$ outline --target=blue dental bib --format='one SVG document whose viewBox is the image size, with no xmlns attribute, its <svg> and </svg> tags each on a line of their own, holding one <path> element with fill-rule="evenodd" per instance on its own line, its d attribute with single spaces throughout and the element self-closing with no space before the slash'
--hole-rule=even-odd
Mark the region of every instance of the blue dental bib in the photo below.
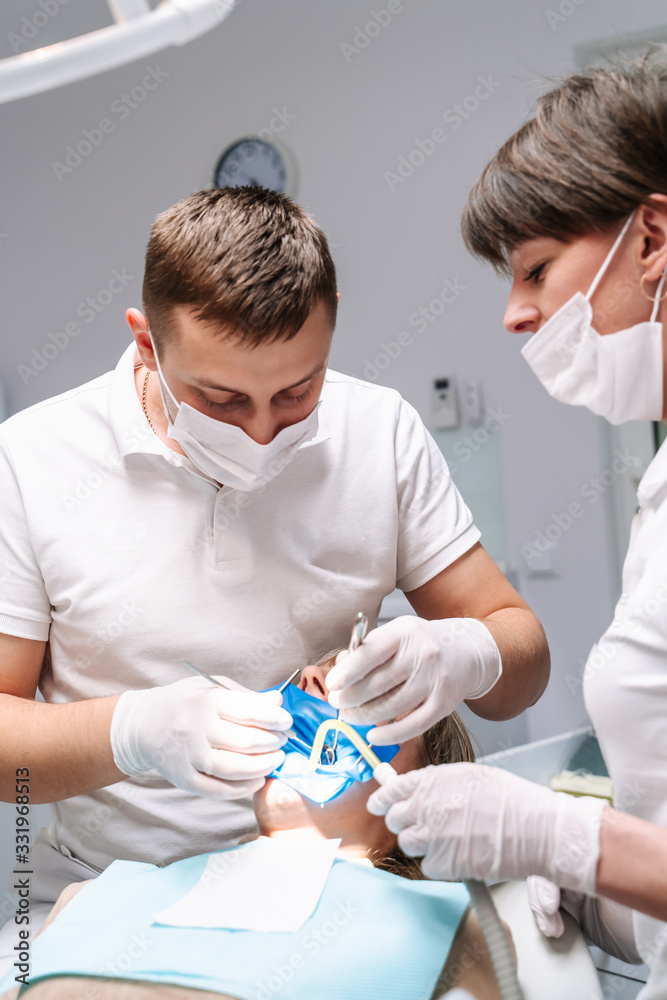
<svg viewBox="0 0 667 1000">
<path fill-rule="evenodd" d="M 81 976 L 181 986 L 254 1000 L 429 1000 L 470 899 L 463 884 L 410 880 L 342 858 L 335 860 L 316 908 L 300 929 L 292 932 L 264 932 L 237 929 L 164 926 L 154 921 L 154 915 L 192 890 L 202 876 L 210 855 L 199 855 L 160 868 L 147 863 L 116 860 L 69 902 L 50 927 L 33 942 L 29 984 L 59 976 Z M 254 849 L 252 844 L 217 852 L 221 865 L 233 863 L 234 855 Z M 0 982 L 0 993 L 16 986 L 14 968 Z M 73 986 L 68 993 L 84 997 L 87 991 Z M 292 877 L 300 878 L 297 864 Z M 95 983 L 84 984 L 93 992 Z"/>
<path fill-rule="evenodd" d="M 334 763 L 320 764 L 316 770 L 311 770 L 309 758 L 317 730 L 323 721 L 338 718 L 337 710 L 328 703 L 303 691 L 294 684 L 289 684 L 283 692 L 283 707 L 292 715 L 294 732 L 299 739 L 289 738 L 283 749 L 286 755 L 284 762 L 270 774 L 312 801 L 321 804 L 333 800 L 355 781 L 366 782 L 372 778 L 372 768 L 346 736 L 342 733 L 338 734 Z M 372 750 L 381 761 L 391 761 L 401 748 L 397 745 L 379 747 L 374 745 Z M 373 726 L 353 726 L 364 740 Z M 333 745 L 334 732 L 324 743 Z M 277 686 L 266 690 L 277 690 Z"/>
</svg>

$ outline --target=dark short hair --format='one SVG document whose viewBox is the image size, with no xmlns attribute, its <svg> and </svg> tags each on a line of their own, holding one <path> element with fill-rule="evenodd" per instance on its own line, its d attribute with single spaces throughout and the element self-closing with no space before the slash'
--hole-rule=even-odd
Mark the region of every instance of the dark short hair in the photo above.
<svg viewBox="0 0 667 1000">
<path fill-rule="evenodd" d="M 472 253 L 492 263 L 499 272 L 509 273 L 509 252 L 524 240 L 546 236 L 566 241 L 593 232 L 608 232 L 654 193 L 667 193 L 667 45 L 653 45 L 641 59 L 613 62 L 609 68 L 596 68 L 569 77 L 538 100 L 534 115 L 498 150 L 471 191 L 461 219 L 465 244 Z"/>
<path fill-rule="evenodd" d="M 147 247 L 143 288 L 143 307 L 155 340 L 160 348 L 173 337 L 173 310 L 176 305 L 191 306 L 197 319 L 210 324 L 218 335 L 231 336 L 250 346 L 293 337 L 304 324 L 313 306 L 323 301 L 334 329 L 337 309 L 336 271 L 324 232 L 302 208 L 286 196 L 267 189 L 251 186 L 199 191 L 161 213 L 153 223 Z"/>
</svg>

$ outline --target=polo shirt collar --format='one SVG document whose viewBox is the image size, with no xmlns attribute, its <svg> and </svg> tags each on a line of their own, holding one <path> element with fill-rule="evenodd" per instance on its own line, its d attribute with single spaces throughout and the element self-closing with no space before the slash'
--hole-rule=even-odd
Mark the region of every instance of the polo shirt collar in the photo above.
<svg viewBox="0 0 667 1000">
<path fill-rule="evenodd" d="M 657 507 L 663 499 L 667 485 L 667 439 L 661 446 L 643 475 L 638 488 L 638 499 L 641 507 Z"/>
<path fill-rule="evenodd" d="M 136 354 L 136 346 L 133 340 L 121 357 L 112 375 L 109 392 L 109 419 L 121 456 L 138 453 L 159 454 L 167 458 L 169 451 L 176 458 L 180 457 L 164 445 L 150 427 L 143 410 L 135 388 L 134 369 Z"/>
</svg>

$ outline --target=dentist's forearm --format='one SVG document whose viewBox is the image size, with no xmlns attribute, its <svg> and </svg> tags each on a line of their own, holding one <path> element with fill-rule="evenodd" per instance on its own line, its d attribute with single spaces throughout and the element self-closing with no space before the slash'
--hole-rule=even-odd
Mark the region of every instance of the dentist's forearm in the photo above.
<svg viewBox="0 0 667 1000">
<path fill-rule="evenodd" d="M 53 802 L 115 783 L 127 777 L 115 765 L 110 740 L 111 719 L 119 695 L 64 704 L 44 703 L 3 693 L 0 698 L 0 801 L 17 802 L 17 786 L 29 785 L 29 801 L 33 804 Z"/>
<path fill-rule="evenodd" d="M 498 682 L 484 697 L 467 701 L 468 707 L 478 716 L 491 720 L 506 720 L 518 715 L 537 701 L 545 690 L 550 675 L 550 654 L 544 630 L 532 611 L 527 608 L 508 607 L 499 610 L 480 620 L 486 626 L 496 642 L 500 652 L 503 666 L 503 672 Z"/>
<path fill-rule="evenodd" d="M 667 921 L 667 829 L 655 825 L 614 809 L 606 809 L 603 813 L 600 828 L 600 855 L 597 868 L 596 889 L 598 894 L 663 921 Z"/>
</svg>

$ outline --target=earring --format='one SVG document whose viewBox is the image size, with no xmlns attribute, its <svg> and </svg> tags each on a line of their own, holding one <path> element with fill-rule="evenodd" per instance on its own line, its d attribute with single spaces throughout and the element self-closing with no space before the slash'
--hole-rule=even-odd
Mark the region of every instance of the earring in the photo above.
<svg viewBox="0 0 667 1000">
<path fill-rule="evenodd" d="M 661 302 L 667 298 L 667 288 L 660 298 L 658 298 L 655 296 L 647 294 L 644 287 L 644 282 L 647 276 L 646 272 L 640 277 L 640 289 L 645 298 L 655 303 L 656 301 Z M 662 280 L 667 272 L 667 268 L 664 274 L 663 273 Z"/>
</svg>

